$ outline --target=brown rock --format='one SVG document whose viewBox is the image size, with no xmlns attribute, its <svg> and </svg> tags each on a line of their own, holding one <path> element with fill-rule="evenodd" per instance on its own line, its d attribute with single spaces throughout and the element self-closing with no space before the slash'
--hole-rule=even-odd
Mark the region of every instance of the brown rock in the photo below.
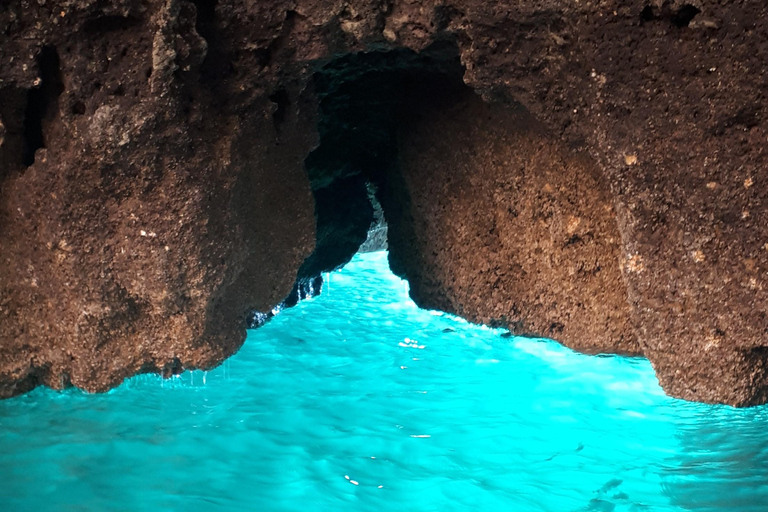
<svg viewBox="0 0 768 512">
<path fill-rule="evenodd" d="M 610 352 L 637 354 L 641 352 L 631 326 L 626 286 L 621 270 L 621 242 L 610 197 L 602 177 L 589 158 L 571 153 L 558 141 L 547 136 L 524 109 L 500 109 L 467 92 L 456 104 L 432 107 L 401 135 L 399 175 L 388 180 L 388 184 L 402 184 L 404 189 L 389 191 L 393 199 L 384 206 L 403 210 L 397 217 L 410 222 L 392 224 L 390 239 L 392 265 L 411 281 L 411 295 L 422 306 L 452 312 L 475 322 L 510 327 L 514 333 L 555 338 L 573 348 L 589 353 Z"/>
<path fill-rule="evenodd" d="M 367 0 L 278 2 L 94 0 L 31 2 L 15 0 L 0 5 L 0 393 L 7 397 L 41 383 L 102 391 L 135 371 L 177 371 L 216 364 L 239 347 L 248 309 L 267 310 L 283 299 L 318 238 L 312 271 L 344 261 L 368 227 L 356 204 L 368 178 L 378 183 L 391 234 L 393 265 L 411 279 L 417 300 L 484 322 L 506 323 L 519 332 L 553 337 L 584 351 L 643 352 L 652 362 L 666 391 L 684 398 L 744 405 L 768 401 L 768 250 L 766 83 L 768 79 L 768 5 L 761 1 L 570 2 L 561 0 L 486 2 L 475 0 L 371 2 Z M 345 154 L 347 167 L 335 169 L 321 148 L 342 148 L 351 134 L 323 123 L 338 117 L 327 106 L 323 67 L 360 86 L 351 98 L 379 117 L 352 121 L 365 130 L 359 140 L 385 151 L 373 159 L 362 152 Z M 414 106 L 412 90 L 455 74 L 434 50 L 436 43 L 459 51 L 463 78 L 492 108 L 450 86 L 443 112 Z M 349 193 L 346 209 L 315 207 L 311 194 L 322 189 L 329 204 Z M 308 179 L 302 164 L 310 153 L 317 155 Z M 360 51 L 383 53 L 373 60 L 352 57 Z M 364 76 L 389 77 L 382 88 Z"/>
<path fill-rule="evenodd" d="M 246 314 L 252 309 L 269 309 L 289 293 L 300 264 L 313 248 L 314 224 L 311 195 L 302 160 L 316 138 L 312 116 L 297 117 L 298 98 L 287 108 L 278 132 L 272 118 L 273 104 L 264 96 L 235 107 L 222 102 L 200 73 L 207 46 L 194 29 L 194 5 L 157 3 L 154 12 L 128 9 L 117 14 L 73 14 L 61 22 L 81 25 L 54 45 L 47 35 L 37 33 L 36 41 L 48 43 L 29 71 L 42 77 L 42 83 L 28 91 L 25 118 L 19 120 L 15 103 L 3 106 L 2 117 L 38 133 L 24 138 L 38 145 L 36 153 L 9 150 L 3 153 L 4 175 L 0 205 L 0 396 L 11 396 L 42 383 L 58 388 L 71 384 L 92 391 L 105 391 L 136 372 L 177 373 L 188 367 L 211 367 L 236 351 L 244 339 Z M 13 87 L 2 96 L 18 97 Z"/>
</svg>

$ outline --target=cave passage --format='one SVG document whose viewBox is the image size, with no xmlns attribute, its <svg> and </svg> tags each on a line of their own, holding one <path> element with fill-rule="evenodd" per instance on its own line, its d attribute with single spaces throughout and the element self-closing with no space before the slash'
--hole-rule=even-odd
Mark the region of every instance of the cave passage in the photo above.
<svg viewBox="0 0 768 512">
<path fill-rule="evenodd" d="M 397 187 L 397 181 L 398 133 L 414 123 L 427 110 L 462 101 L 474 92 L 463 83 L 464 69 L 459 60 L 458 48 L 452 41 L 435 43 L 420 53 L 405 49 L 350 54 L 331 61 L 317 71 L 314 76 L 315 93 L 320 97 L 319 146 L 307 156 L 305 164 L 316 202 L 317 231 L 316 250 L 306 261 L 299 272 L 299 279 L 306 279 L 337 268 L 348 262 L 366 240 L 370 231 L 380 229 L 392 212 L 387 210 L 387 203 L 395 199 L 387 196 L 389 189 Z"/>
<path fill-rule="evenodd" d="M 387 209 L 387 205 L 408 199 L 398 175 L 398 134 L 417 122 L 424 112 L 466 100 L 473 92 L 463 81 L 464 70 L 455 41 L 439 41 L 419 53 L 406 49 L 363 52 L 344 55 L 321 66 L 313 75 L 314 90 L 319 99 L 319 145 L 305 158 L 305 167 L 310 181 L 315 202 L 316 227 L 316 248 L 299 269 L 296 283 L 285 301 L 271 311 L 250 313 L 247 324 L 250 329 L 261 326 L 279 312 L 303 299 L 319 294 L 322 289 L 322 274 L 342 267 L 360 250 L 367 252 L 387 248 L 387 221 L 399 222 L 398 208 Z M 279 89 L 270 98 L 276 106 L 273 116 L 276 127 L 280 125 L 288 99 L 284 89 Z"/>
<path fill-rule="evenodd" d="M 422 510 L 693 511 L 759 512 L 768 499 L 768 435 L 765 428 L 768 408 L 737 409 L 676 400 L 664 395 L 647 360 L 579 355 L 554 342 L 509 336 L 506 331 L 473 325 L 450 315 L 420 309 L 409 299 L 407 284 L 389 271 L 386 251 L 358 255 L 340 271 L 332 272 L 324 294 L 287 309 L 267 325 L 251 331 L 241 351 L 210 372 L 190 371 L 166 380 L 157 375 L 137 375 L 109 393 L 91 395 L 73 388 L 60 393 L 44 387 L 0 403 L 0 496 L 6 510 L 178 510 L 203 511 L 262 510 Z"/>
</svg>

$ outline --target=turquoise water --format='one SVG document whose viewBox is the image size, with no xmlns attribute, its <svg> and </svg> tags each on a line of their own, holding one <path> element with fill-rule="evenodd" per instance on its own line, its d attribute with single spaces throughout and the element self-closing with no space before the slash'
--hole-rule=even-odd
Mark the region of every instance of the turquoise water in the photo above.
<svg viewBox="0 0 768 512">
<path fill-rule="evenodd" d="M 154 376 L 139 376 L 103 396 L 39 389 L 22 397 L 0 402 L 0 511 L 401 511 L 768 511 L 768 408 L 742 410 L 682 402 L 663 396 L 647 360 L 582 356 L 548 341 L 503 337 L 501 331 L 471 325 L 459 319 L 418 309 L 408 298 L 406 284 L 388 272 L 385 252 L 357 256 L 343 271 L 332 274 L 322 295 L 283 312 L 261 329 L 251 332 L 242 351 L 214 371 L 192 371 L 166 381 Z"/>
</svg>

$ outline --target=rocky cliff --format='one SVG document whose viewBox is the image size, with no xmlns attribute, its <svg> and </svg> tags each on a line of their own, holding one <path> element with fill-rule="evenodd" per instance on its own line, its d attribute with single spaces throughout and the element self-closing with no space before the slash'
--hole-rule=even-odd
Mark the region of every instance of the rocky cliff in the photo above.
<svg viewBox="0 0 768 512">
<path fill-rule="evenodd" d="M 375 190 L 388 225 L 391 267 L 410 281 L 416 302 L 521 333 L 550 337 L 581 351 L 643 354 L 651 360 L 666 391 L 682 398 L 747 406 L 768 401 L 768 109 L 768 6 L 761 0 L 510 0 L 505 2 L 382 0 L 260 2 L 253 0 L 9 0 L 0 9 L 0 396 L 12 396 L 41 384 L 104 391 L 136 372 L 173 373 L 217 364 L 240 347 L 250 311 L 269 311 L 290 293 L 295 283 L 346 262 L 365 239 L 375 214 L 367 195 Z"/>
</svg>

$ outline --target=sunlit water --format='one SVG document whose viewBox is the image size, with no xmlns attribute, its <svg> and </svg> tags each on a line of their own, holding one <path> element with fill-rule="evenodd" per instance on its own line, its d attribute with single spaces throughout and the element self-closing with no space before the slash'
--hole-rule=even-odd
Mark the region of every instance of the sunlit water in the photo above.
<svg viewBox="0 0 768 512">
<path fill-rule="evenodd" d="M 647 360 L 580 356 L 552 342 L 502 336 L 503 332 L 471 325 L 459 319 L 418 309 L 408 298 L 406 284 L 389 273 L 384 252 L 356 257 L 343 271 L 332 274 L 323 294 L 284 312 L 260 330 L 252 331 L 240 353 L 214 371 L 186 373 L 169 381 L 141 375 L 106 395 L 88 395 L 73 389 L 63 393 L 43 389 L 0 403 L 0 511 L 9 511 L 422 511 L 768 511 L 768 409 L 739 410 L 683 402 L 664 397 Z"/>
</svg>

